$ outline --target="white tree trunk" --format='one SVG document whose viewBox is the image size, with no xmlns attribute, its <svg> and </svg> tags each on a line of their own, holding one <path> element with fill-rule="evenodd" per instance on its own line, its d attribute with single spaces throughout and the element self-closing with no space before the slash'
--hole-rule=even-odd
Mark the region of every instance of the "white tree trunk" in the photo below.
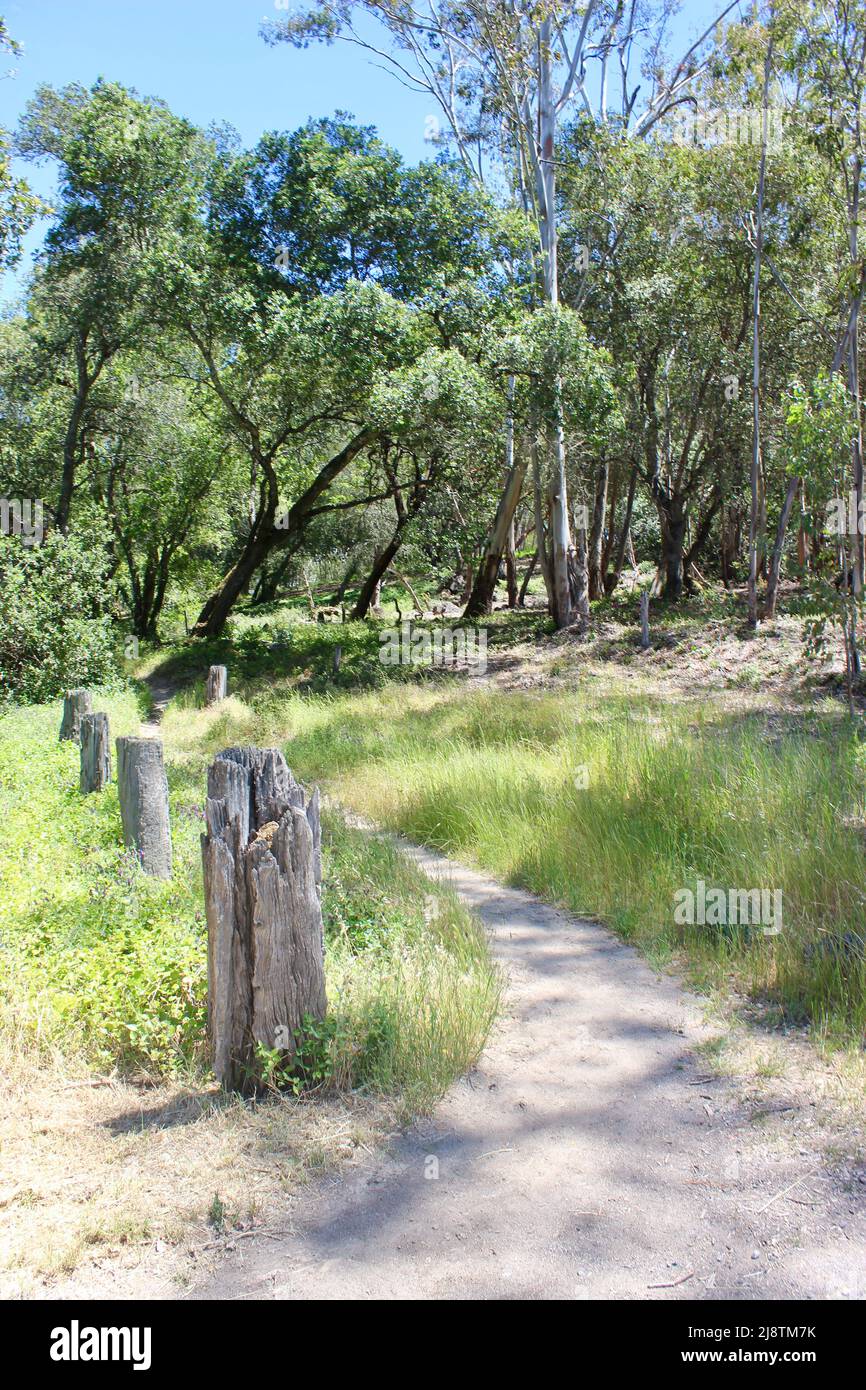
<svg viewBox="0 0 866 1390">
<path fill-rule="evenodd" d="M 761 302 L 760 281 L 762 266 L 764 239 L 764 208 L 768 128 L 769 88 L 772 66 L 773 38 L 771 33 L 765 58 L 762 109 L 762 135 L 757 199 L 753 291 L 753 381 L 752 385 L 753 429 L 751 472 L 750 480 L 751 488 L 748 595 L 748 625 L 754 629 L 758 626 L 757 580 L 758 572 L 757 544 L 760 500 L 759 491 L 762 458 L 761 443 Z"/>
<path fill-rule="evenodd" d="M 555 140 L 556 136 L 556 108 L 552 77 L 552 20 L 548 17 L 541 22 L 539 49 L 539 123 L 538 196 L 544 291 L 546 300 L 552 307 L 558 306 L 558 244 L 556 216 Z M 547 435 L 552 456 L 550 498 L 551 558 L 554 620 L 560 629 L 573 622 L 569 568 L 572 547 L 569 521 L 565 439 L 561 405 L 561 383 L 558 379 L 554 381 L 554 418 Z"/>
</svg>

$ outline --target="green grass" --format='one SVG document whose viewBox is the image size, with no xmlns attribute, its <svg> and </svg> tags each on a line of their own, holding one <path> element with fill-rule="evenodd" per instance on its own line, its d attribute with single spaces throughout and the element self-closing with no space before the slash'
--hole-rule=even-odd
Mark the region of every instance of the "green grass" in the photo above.
<svg viewBox="0 0 866 1390">
<path fill-rule="evenodd" d="M 241 609 L 229 620 L 224 637 L 144 650 L 140 661 L 128 665 L 139 677 L 159 668 L 160 674 L 185 687 L 194 707 L 203 705 L 206 672 L 211 664 L 230 664 L 230 690 L 239 696 L 260 701 L 264 684 L 273 696 L 293 691 L 326 696 L 361 689 L 377 689 L 396 684 L 441 683 L 443 676 L 422 666 L 386 666 L 379 660 L 383 634 L 394 629 L 398 620 L 385 609 L 387 616 L 365 622 L 311 623 L 306 610 L 295 603 Z M 551 624 L 546 615 L 537 611 L 510 613 L 501 612 L 484 619 L 490 650 L 509 647 L 522 640 L 532 640 L 551 631 Z M 447 618 L 412 624 L 415 630 L 458 629 L 460 620 Z M 342 649 L 339 670 L 335 670 L 334 657 L 336 647 Z"/>
<path fill-rule="evenodd" d="M 4 884 L 0 933 L 4 987 L 0 1021 L 6 1054 L 48 1060 L 55 1054 L 82 1056 L 97 1067 L 151 1076 L 205 1076 L 206 927 L 204 922 L 199 839 L 209 738 L 195 749 L 172 734 L 189 731 L 183 718 L 168 721 L 164 732 L 171 804 L 174 872 L 170 884 L 147 879 L 122 847 L 116 788 L 85 798 L 78 791 L 78 747 L 57 741 L 59 705 L 15 711 L 0 717 L 0 875 Z M 478 1057 L 497 1009 L 499 982 L 478 924 L 447 890 L 437 888 L 388 842 L 346 827 L 335 813 L 325 816 L 323 840 L 326 973 L 330 1010 L 317 1081 L 400 1096 L 411 1112 L 425 1108 Z M 100 695 L 94 705 L 109 712 L 113 737 L 137 730 L 141 710 L 135 697 Z M 220 747 L 235 740 L 227 722 Z"/>
<path fill-rule="evenodd" d="M 186 684 L 163 722 L 171 797 L 175 874 L 170 885 L 145 880 L 121 849 L 116 791 L 83 799 L 77 791 L 77 750 L 57 743 L 58 706 L 10 712 L 0 719 L 0 872 L 3 876 L 4 1036 L 9 1047 L 77 1053 L 103 1067 L 161 1075 L 204 1072 L 203 1016 L 206 981 L 199 839 L 207 762 L 222 748 L 241 743 L 282 747 L 293 770 L 386 826 L 473 862 L 574 911 L 602 918 L 656 963 L 685 958 L 693 981 L 707 990 L 731 988 L 760 1002 L 771 1019 L 807 1023 L 821 1036 L 859 1045 L 866 1031 L 866 986 L 862 950 L 866 878 L 864 855 L 864 752 L 841 711 L 769 717 L 728 708 L 723 700 L 662 701 L 633 678 L 591 680 L 565 648 L 557 659 L 574 685 L 549 694 L 468 690 L 459 679 L 380 667 L 377 624 L 322 627 L 276 607 L 263 615 L 240 614 L 226 640 L 148 656 L 140 669 L 160 668 Z M 328 1023 L 316 1046 L 315 1076 L 335 1085 L 402 1093 L 426 1105 L 478 1056 L 495 1012 L 499 987 L 482 934 L 466 912 L 382 840 L 349 829 L 332 813 L 325 825 Z M 675 894 L 702 879 L 709 887 L 781 890 L 785 919 L 781 936 L 675 925 Z M 543 635 L 546 618 L 497 615 L 490 625 L 490 648 Z M 202 675 L 217 658 L 229 664 L 231 697 L 215 710 L 203 709 Z M 143 705 L 132 694 L 102 698 L 115 735 L 135 729 Z M 331 655 L 339 640 L 345 661 L 335 679 Z"/>
<path fill-rule="evenodd" d="M 708 989 L 730 984 L 766 1005 L 771 1017 L 810 1024 L 823 1036 L 861 1043 L 866 1027 L 863 954 L 866 861 L 864 857 L 864 751 L 840 713 L 774 721 L 705 702 L 666 703 L 620 686 L 543 695 L 472 693 L 455 682 L 313 698 L 260 686 L 211 717 L 182 707 L 169 717 L 192 748 L 203 738 L 212 751 L 234 739 L 285 746 L 290 763 L 303 777 L 323 780 L 350 805 L 416 839 L 474 862 L 573 910 L 601 917 L 658 963 L 685 954 L 694 981 Z M 784 899 L 781 936 L 675 925 L 675 893 L 700 879 L 709 887 L 781 890 Z M 842 949 L 846 932 L 855 939 L 854 953 Z"/>
<path fill-rule="evenodd" d="M 58 743 L 59 705 L 6 713 L 0 720 L 0 871 L 2 883 L 3 1022 L 8 1051 L 13 1042 L 46 1059 L 55 1051 L 83 1054 L 98 1064 L 161 1072 L 192 1060 L 198 1047 L 202 1016 L 201 903 L 195 891 L 193 830 L 176 817 L 175 847 L 177 871 L 171 885 L 158 884 L 142 875 L 120 841 L 116 786 L 86 799 L 78 791 L 78 749 L 71 742 Z M 131 697 L 102 698 L 95 705 L 108 711 L 114 736 L 138 731 L 138 703 Z"/>
</svg>

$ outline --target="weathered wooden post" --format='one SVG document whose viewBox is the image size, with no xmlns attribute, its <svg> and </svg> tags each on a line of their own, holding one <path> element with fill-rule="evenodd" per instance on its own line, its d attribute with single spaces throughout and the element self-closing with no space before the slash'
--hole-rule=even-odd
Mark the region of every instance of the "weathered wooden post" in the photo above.
<svg viewBox="0 0 866 1390">
<path fill-rule="evenodd" d="M 81 716 L 80 733 L 80 789 L 83 794 L 101 791 L 107 786 L 111 779 L 111 763 L 109 721 L 106 713 L 94 713 Z"/>
<path fill-rule="evenodd" d="M 163 747 L 160 740 L 137 737 L 125 737 L 117 739 L 117 771 L 119 799 L 125 846 L 137 852 L 143 871 L 154 877 L 170 879 L 172 870 L 172 857 L 167 780 L 163 760 Z"/>
<path fill-rule="evenodd" d="M 308 802 L 278 749 L 234 748 L 219 754 L 208 770 L 207 831 L 202 837 L 205 900 L 208 931 L 208 1025 L 215 1075 L 225 1089 L 253 1093 L 262 1086 L 262 1076 L 256 1053 L 258 1044 L 284 1052 L 290 1061 L 296 1049 L 295 1034 L 306 1015 L 319 1020 L 326 1014 L 323 927 L 321 909 L 321 837 L 318 788 Z"/>
<path fill-rule="evenodd" d="M 649 590 L 644 590 L 641 595 L 640 602 L 641 642 L 641 646 L 644 650 L 649 649 L 650 645 L 649 620 L 649 609 L 650 597 Z"/>
<path fill-rule="evenodd" d="M 70 740 L 80 742 L 80 723 L 83 715 L 92 713 L 92 695 L 87 689 L 77 689 L 67 693 L 64 698 L 63 714 L 59 737 L 60 741 Z"/>
<path fill-rule="evenodd" d="M 210 666 L 206 686 L 206 705 L 211 706 L 218 703 L 227 697 L 227 669 L 224 665 Z"/>
</svg>

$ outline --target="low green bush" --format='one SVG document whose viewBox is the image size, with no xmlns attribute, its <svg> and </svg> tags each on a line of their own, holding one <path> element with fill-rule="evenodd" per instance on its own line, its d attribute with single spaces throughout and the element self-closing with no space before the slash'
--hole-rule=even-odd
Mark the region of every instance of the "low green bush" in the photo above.
<svg viewBox="0 0 866 1390">
<path fill-rule="evenodd" d="M 119 657 L 109 612 L 112 599 L 111 587 L 107 580 L 104 548 L 54 533 L 40 546 L 26 547 L 17 536 L 0 536 L 0 705 L 42 703 L 73 687 L 99 685 L 120 675 Z"/>
</svg>

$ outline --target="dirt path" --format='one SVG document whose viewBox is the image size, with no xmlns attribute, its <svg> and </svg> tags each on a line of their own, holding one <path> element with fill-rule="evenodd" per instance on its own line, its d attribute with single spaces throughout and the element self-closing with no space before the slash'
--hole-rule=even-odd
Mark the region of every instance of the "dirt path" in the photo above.
<svg viewBox="0 0 866 1390">
<path fill-rule="evenodd" d="M 180 687 L 177 682 L 156 674 L 147 678 L 145 682 L 149 691 L 151 699 L 151 706 L 148 719 L 142 722 L 140 728 L 140 736 L 147 738 L 159 738 L 159 728 L 169 703 Z"/>
<path fill-rule="evenodd" d="M 428 873 L 446 876 L 486 923 L 510 980 L 506 1012 L 476 1071 L 450 1091 L 429 1122 L 415 1126 L 393 1146 L 302 1195 L 294 1217 L 277 1221 L 282 1234 L 240 1245 L 191 1296 L 200 1298 L 357 1299 L 399 1298 L 863 1298 L 866 1294 L 866 1188 L 827 1168 L 812 1120 L 770 1115 L 763 1124 L 725 1081 L 707 1073 L 693 1049 L 713 1034 L 700 1006 L 673 978 L 659 975 L 603 927 L 576 919 L 426 851 L 412 851 Z"/>
</svg>

